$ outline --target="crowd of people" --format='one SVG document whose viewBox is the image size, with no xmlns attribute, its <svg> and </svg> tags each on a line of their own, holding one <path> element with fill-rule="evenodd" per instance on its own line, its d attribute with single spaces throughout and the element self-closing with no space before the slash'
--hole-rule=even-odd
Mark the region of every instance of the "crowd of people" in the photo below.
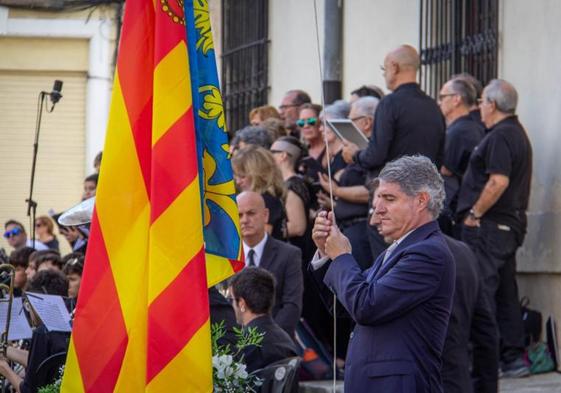
<svg viewBox="0 0 561 393">
<path fill-rule="evenodd" d="M 5 222 L 3 235 L 12 250 L 8 256 L 2 249 L 2 263 L 13 265 L 13 297 L 22 297 L 27 305 L 25 295 L 35 293 L 62 296 L 69 312 L 73 313 L 77 302 L 84 264 L 89 234 L 89 225 L 64 226 L 56 221 L 60 214 L 36 216 L 33 229 L 34 236 L 29 237 L 25 227 L 21 222 L 11 219 Z M 14 342 L 7 349 L 5 358 L 0 358 L 0 373 L 11 385 L 15 392 L 37 392 L 38 388 L 49 383 L 58 376 L 58 369 L 40 370 L 42 363 L 50 357 L 67 351 L 70 337 L 70 333 L 49 331 L 30 306 L 26 306 L 26 313 L 33 328 L 33 334 L 30 339 Z M 99 152 L 94 161 L 95 173 L 86 177 L 83 183 L 82 201 L 95 196 L 99 174 L 98 173 L 102 155 Z M 66 254 L 61 254 L 61 245 L 55 229 L 67 242 L 71 252 Z M 3 283 L 10 287 L 10 274 L 3 276 Z M 57 360 L 63 362 L 64 356 Z"/>
<path fill-rule="evenodd" d="M 350 315 L 338 315 L 337 337 L 334 345 L 330 311 L 334 308 L 325 294 L 325 284 L 310 271 L 310 264 L 317 245 L 311 240 L 315 218 L 324 211 L 331 212 L 337 227 L 350 243 L 349 252 L 362 272 L 370 271 L 387 252 L 388 242 L 398 241 L 380 233 L 384 220 L 376 208 L 376 182 L 385 165 L 405 156 L 423 156 L 430 160 L 443 179 L 442 210 L 434 217 L 455 260 L 455 291 L 446 322 L 446 340 L 430 349 L 439 354 L 444 391 L 497 391 L 499 373 L 504 377 L 521 377 L 529 374 L 528 364 L 524 360 L 524 331 L 515 274 L 515 256 L 524 239 L 532 168 L 532 150 L 528 135 L 516 117 L 517 91 L 508 81 L 496 79 L 484 86 L 470 74 L 455 74 L 442 86 L 437 101 L 425 94 L 416 81 L 420 60 L 415 48 L 405 45 L 388 53 L 382 67 L 389 94 L 374 86 L 363 86 L 353 91 L 348 100 L 339 100 L 321 108 L 302 90 L 288 90 L 278 108 L 267 106 L 252 109 L 248 118 L 249 125 L 234 134 L 231 149 L 235 180 L 240 193 L 253 192 L 251 208 L 263 223 L 262 235 L 244 244 L 247 266 L 260 266 L 272 272 L 277 280 L 277 308 L 294 310 L 290 329 L 284 317 L 277 320 L 292 338 L 300 317 L 304 320 L 324 346 L 338 357 L 338 365 L 344 369 L 351 329 L 360 330 L 361 323 L 354 319 L 348 304 L 343 306 Z M 370 141 L 364 149 L 336 135 L 328 122 L 333 119 L 349 119 Z M 282 265 L 274 258 L 261 256 L 261 248 L 271 240 L 298 248 L 299 254 Z M 255 224 L 240 210 L 242 236 L 255 229 Z M 300 266 L 301 278 L 284 273 L 296 260 Z M 247 254 L 253 250 L 260 257 L 257 262 Z M 301 304 L 296 299 L 303 293 Z"/>
<path fill-rule="evenodd" d="M 230 146 L 246 267 L 226 285 L 229 303 L 216 288 L 211 289 L 211 320 L 224 319 L 228 325 L 255 326 L 264 331 L 267 345 L 249 350 L 246 357 L 252 371 L 299 352 L 298 330 L 304 323 L 325 349 L 337 357 L 337 366 L 345 372 L 345 385 L 369 392 L 363 380 L 372 377 L 391 391 L 497 392 L 499 370 L 504 377 L 518 377 L 530 374 L 524 359 L 524 334 L 516 280 L 516 251 L 524 239 L 532 169 L 532 144 L 516 115 L 517 91 L 507 80 L 494 79 L 484 87 L 470 74 L 453 75 L 441 88 L 437 101 L 423 92 L 416 80 L 421 59 L 414 48 L 405 44 L 386 54 L 382 68 L 389 95 L 377 86 L 365 85 L 354 90 L 348 100 L 338 100 L 321 108 L 302 90 L 288 90 L 278 108 L 269 105 L 255 108 L 248 114 L 248 126 L 234 132 Z M 36 240 L 32 245 L 21 222 L 6 221 L 4 236 L 15 250 L 8 259 L 16 269 L 16 287 L 19 292 L 28 289 L 42 270 L 55 272 L 69 284 L 66 296 L 76 298 L 88 234 L 88 227 L 58 227 L 74 252 L 61 258 L 52 218 L 43 215 L 35 221 Z M 348 118 L 370 141 L 363 149 L 335 133 L 328 121 Z M 94 196 L 97 174 L 85 179 L 84 198 Z M 311 263 L 319 258 L 332 261 L 316 271 Z M 329 292 L 336 292 L 341 303 L 334 305 Z M 431 332 L 424 337 L 414 336 L 425 328 Z M 335 341 L 332 317 L 338 321 Z M 413 238 L 423 247 L 412 247 Z M 337 306 L 342 312 L 332 313 Z"/>
</svg>

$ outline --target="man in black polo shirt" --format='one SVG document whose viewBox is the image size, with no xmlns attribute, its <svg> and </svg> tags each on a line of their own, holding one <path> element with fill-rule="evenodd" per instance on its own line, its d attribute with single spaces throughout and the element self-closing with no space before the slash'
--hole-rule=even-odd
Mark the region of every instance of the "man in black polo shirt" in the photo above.
<svg viewBox="0 0 561 393">
<path fill-rule="evenodd" d="M 452 79 L 445 83 L 440 90 L 438 103 L 446 121 L 447 126 L 444 159 L 442 163 L 441 170 L 445 183 L 446 197 L 444 210 L 439 218 L 441 230 L 451 236 L 458 238 L 459 234 L 455 233 L 453 222 L 453 215 L 456 209 L 458 195 L 463 176 L 467 168 L 470 156 L 475 146 L 480 142 L 484 135 L 484 128 L 481 123 L 474 120 L 470 115 L 470 108 L 476 104 L 476 92 L 473 86 L 464 80 L 460 79 Z"/>
<path fill-rule="evenodd" d="M 472 248 L 478 257 L 479 268 L 485 290 L 492 302 L 499 327 L 501 343 L 501 356 L 503 376 L 508 377 L 526 376 L 530 373 L 521 358 L 524 350 L 524 333 L 515 274 L 516 266 L 516 251 L 523 241 L 526 230 L 526 212 L 529 200 L 532 166 L 532 149 L 527 135 L 515 114 L 518 96 L 514 87 L 506 81 L 497 79 L 491 81 L 484 89 L 480 106 L 482 120 L 489 131 L 471 155 L 470 162 L 462 183 L 458 204 L 458 215 L 463 220 L 462 237 Z"/>
<path fill-rule="evenodd" d="M 436 102 L 422 91 L 416 81 L 420 60 L 418 53 L 412 46 L 403 45 L 386 54 L 382 68 L 387 88 L 393 92 L 384 97 L 380 102 L 376 110 L 374 118 L 374 126 L 368 147 L 363 150 L 359 150 L 358 146 L 346 141 L 342 152 L 346 163 L 355 162 L 368 171 L 370 179 L 375 178 L 386 163 L 402 156 L 419 154 L 430 158 L 439 168 L 444 150 L 445 127 L 444 119 Z M 379 235 L 376 229 L 371 227 L 369 231 L 373 257 L 376 258 L 387 246 Z"/>
</svg>

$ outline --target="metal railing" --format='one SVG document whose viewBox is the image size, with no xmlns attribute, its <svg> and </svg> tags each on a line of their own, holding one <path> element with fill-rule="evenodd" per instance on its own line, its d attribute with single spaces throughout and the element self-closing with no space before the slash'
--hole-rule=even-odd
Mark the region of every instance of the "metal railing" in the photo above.
<svg viewBox="0 0 561 393">
<path fill-rule="evenodd" d="M 436 98 L 441 86 L 454 74 L 468 72 L 481 81 L 483 85 L 492 79 L 497 77 L 498 59 L 498 0 L 420 0 L 420 40 L 419 44 L 421 59 L 420 80 L 421 86 L 426 93 Z"/>
<path fill-rule="evenodd" d="M 227 125 L 232 132 L 248 124 L 248 114 L 252 108 L 267 104 L 268 79 L 268 0 L 222 0 L 222 77 L 221 82 Z"/>
</svg>

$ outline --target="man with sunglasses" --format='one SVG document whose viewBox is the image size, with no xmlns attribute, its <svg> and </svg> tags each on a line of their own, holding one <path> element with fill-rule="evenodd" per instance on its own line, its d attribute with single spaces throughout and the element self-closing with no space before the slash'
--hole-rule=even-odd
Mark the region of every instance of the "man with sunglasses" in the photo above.
<svg viewBox="0 0 561 393">
<path fill-rule="evenodd" d="M 12 219 L 5 222 L 5 231 L 3 236 L 11 247 L 12 247 L 16 250 L 20 249 L 26 246 L 33 248 L 36 250 L 48 250 L 48 247 L 36 239 L 34 243 L 31 239 L 26 238 L 28 237 L 22 223 Z"/>
<path fill-rule="evenodd" d="M 467 168 L 471 153 L 485 135 L 485 130 L 482 124 L 471 117 L 470 112 L 471 107 L 477 103 L 476 91 L 473 85 L 462 79 L 451 79 L 442 86 L 438 98 L 438 103 L 447 123 L 445 153 L 440 171 L 444 178 L 446 194 L 445 207 L 439 219 L 439 223 L 443 232 L 456 238 L 460 238 L 459 229 L 455 224 L 453 218 L 457 204 L 457 199 L 463 176 Z"/>
</svg>

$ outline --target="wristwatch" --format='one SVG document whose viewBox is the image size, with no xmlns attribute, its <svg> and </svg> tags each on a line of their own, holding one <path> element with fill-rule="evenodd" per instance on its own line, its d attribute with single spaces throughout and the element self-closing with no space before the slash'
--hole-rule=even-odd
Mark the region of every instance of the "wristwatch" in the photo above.
<svg viewBox="0 0 561 393">
<path fill-rule="evenodd" d="M 480 220 L 481 218 L 481 216 L 477 216 L 475 213 L 474 209 L 472 208 L 471 208 L 468 214 L 470 216 L 474 219 L 476 220 Z"/>
</svg>

